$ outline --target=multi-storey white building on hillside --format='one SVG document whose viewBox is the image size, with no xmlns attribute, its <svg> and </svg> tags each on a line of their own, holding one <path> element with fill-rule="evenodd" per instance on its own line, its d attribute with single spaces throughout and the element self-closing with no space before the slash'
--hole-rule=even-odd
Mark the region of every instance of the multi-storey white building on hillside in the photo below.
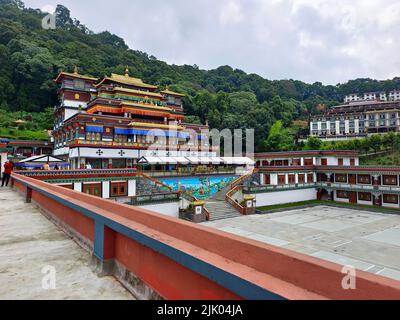
<svg viewBox="0 0 400 320">
<path fill-rule="evenodd" d="M 332 107 L 327 110 L 324 114 L 314 115 L 310 117 L 310 136 L 314 136 L 328 140 L 339 140 L 352 139 L 360 137 L 365 137 L 371 134 L 393 132 L 400 132 L 400 90 L 398 91 L 391 91 L 389 94 L 389 101 L 387 101 L 387 96 L 385 92 L 379 92 L 365 93 L 362 97 L 356 94 L 346 96 L 345 100 L 345 104 Z"/>
<path fill-rule="evenodd" d="M 360 101 L 387 101 L 387 97 L 386 92 L 382 91 L 380 92 L 368 92 L 361 95 L 353 93 L 345 96 L 344 102 L 347 103 L 355 102 Z"/>
<path fill-rule="evenodd" d="M 390 92 L 389 95 L 389 100 L 392 101 L 399 101 L 400 99 L 400 90 L 394 90 Z"/>
</svg>

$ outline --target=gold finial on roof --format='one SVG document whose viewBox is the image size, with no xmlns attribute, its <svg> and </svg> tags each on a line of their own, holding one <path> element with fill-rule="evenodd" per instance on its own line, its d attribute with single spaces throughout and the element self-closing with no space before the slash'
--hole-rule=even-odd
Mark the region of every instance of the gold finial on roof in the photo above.
<svg viewBox="0 0 400 320">
<path fill-rule="evenodd" d="M 125 76 L 128 77 L 129 77 L 129 69 L 128 64 L 125 69 Z"/>
<path fill-rule="evenodd" d="M 78 68 L 76 65 L 74 68 L 74 74 L 78 74 Z"/>
</svg>

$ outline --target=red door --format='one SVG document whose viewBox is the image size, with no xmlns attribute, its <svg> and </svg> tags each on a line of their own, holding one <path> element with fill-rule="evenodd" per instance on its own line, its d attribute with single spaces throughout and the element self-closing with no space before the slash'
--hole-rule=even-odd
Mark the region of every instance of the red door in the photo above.
<svg viewBox="0 0 400 320">
<path fill-rule="evenodd" d="M 353 204 L 357 204 L 357 192 L 349 192 L 349 202 Z"/>
</svg>

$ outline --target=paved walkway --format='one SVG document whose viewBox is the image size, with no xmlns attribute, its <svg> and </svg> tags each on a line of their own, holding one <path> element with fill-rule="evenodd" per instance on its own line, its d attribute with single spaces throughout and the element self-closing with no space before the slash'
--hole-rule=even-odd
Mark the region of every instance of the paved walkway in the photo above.
<svg viewBox="0 0 400 320">
<path fill-rule="evenodd" d="M 58 300 L 65 299 L 78 300 L 95 299 L 100 300 L 119 299 L 133 299 L 132 295 L 117 281 L 112 277 L 99 278 L 90 267 L 90 255 L 42 215 L 35 205 L 24 203 L 22 196 L 8 188 L 0 188 L 0 299 L 31 299 L 36 300 L 43 299 Z M 44 289 L 42 283 L 47 287 L 53 283 L 47 280 L 45 272 L 49 275 L 55 269 L 55 281 L 56 289 Z"/>
</svg>

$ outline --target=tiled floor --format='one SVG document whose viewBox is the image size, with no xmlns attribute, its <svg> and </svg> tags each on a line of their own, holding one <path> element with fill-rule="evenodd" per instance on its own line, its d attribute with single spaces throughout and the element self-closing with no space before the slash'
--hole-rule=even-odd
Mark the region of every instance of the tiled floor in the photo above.
<svg viewBox="0 0 400 320">
<path fill-rule="evenodd" d="M 319 206 L 310 208 L 294 210 L 271 214 L 247 216 L 206 223 L 204 225 L 262 242 L 296 251 L 343 265 L 351 265 L 361 270 L 400 280 L 400 215 L 362 211 L 351 209 Z"/>
</svg>

